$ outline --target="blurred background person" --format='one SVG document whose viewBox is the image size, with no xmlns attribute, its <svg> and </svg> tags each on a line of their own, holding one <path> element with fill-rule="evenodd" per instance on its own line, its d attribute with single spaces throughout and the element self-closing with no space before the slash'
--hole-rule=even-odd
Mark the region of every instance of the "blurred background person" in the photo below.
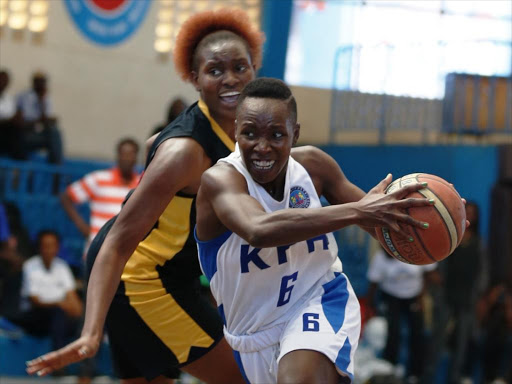
<svg viewBox="0 0 512 384">
<path fill-rule="evenodd" d="M 511 280 L 497 282 L 491 285 L 480 299 L 478 305 L 478 310 L 479 318 L 483 332 L 482 349 L 480 356 L 482 356 L 482 365 L 484 384 L 507 384 L 512 382 L 512 284 Z"/>
<path fill-rule="evenodd" d="M 22 223 L 20 212 L 16 205 L 5 201 L 0 203 L 0 316 L 7 316 L 16 314 L 19 309 L 20 295 L 22 279 L 22 268 L 23 262 L 29 258 L 33 253 L 32 246 L 28 232 Z"/>
<path fill-rule="evenodd" d="M 84 255 L 86 254 L 89 245 L 103 225 L 120 211 L 123 202 L 129 191 L 136 187 L 140 176 L 135 169 L 139 148 L 138 143 L 132 138 L 124 138 L 117 143 L 116 150 L 116 164 L 113 168 L 91 172 L 73 183 L 60 195 L 60 201 L 63 208 L 78 229 L 87 240 Z M 78 212 L 74 205 L 88 203 L 90 207 L 90 218 L 88 223 Z"/>
<path fill-rule="evenodd" d="M 127 195 L 138 183 L 140 176 L 135 169 L 140 145 L 132 138 L 122 138 L 116 146 L 116 164 L 113 168 L 95 171 L 88 174 L 71 184 L 60 196 L 61 205 L 68 216 L 87 240 L 84 249 L 84 257 L 91 242 L 103 225 L 121 210 L 122 204 Z M 95 359 L 88 359 L 80 363 L 79 376 L 79 383 L 84 384 L 90 382 L 97 371 Z M 90 216 L 88 222 L 80 214 L 75 207 L 81 204 L 89 204 Z M 77 287 L 80 297 L 85 301 L 86 283 L 80 274 Z"/>
<path fill-rule="evenodd" d="M 23 274 L 20 311 L 16 316 L 7 316 L 8 320 L 19 326 L 26 332 L 37 337 L 51 337 L 53 346 L 58 347 L 66 344 L 69 339 L 75 335 L 79 319 L 83 311 L 83 304 L 77 294 L 76 289 L 75 279 L 69 266 L 65 261 L 57 257 L 59 250 L 60 242 L 58 234 L 51 230 L 44 230 L 38 233 L 37 241 L 39 253 L 28 260 L 23 265 Z"/>
<path fill-rule="evenodd" d="M 401 376 L 405 373 L 407 383 L 417 383 L 422 374 L 424 350 L 424 316 L 423 309 L 424 275 L 430 273 L 436 269 L 436 264 L 420 266 L 408 264 L 401 262 L 389 255 L 380 246 L 370 262 L 367 277 L 370 284 L 367 296 L 367 302 L 369 315 L 377 313 L 379 308 L 376 295 L 378 290 L 383 313 L 387 321 L 387 334 L 386 345 L 383 352 L 383 358 L 395 366 L 396 376 Z M 402 362 L 400 358 L 400 354 L 402 339 L 402 330 L 405 323 L 409 332 L 408 354 L 409 358 L 405 372 L 401 372 Z"/>
<path fill-rule="evenodd" d="M 0 155 L 6 155 L 15 159 L 23 159 L 23 154 L 21 136 L 19 126 L 16 121 L 16 105 L 15 100 L 7 91 L 10 81 L 10 76 L 6 69 L 2 69 L 0 72 L 0 134 L 2 138 L 0 141 Z"/>
<path fill-rule="evenodd" d="M 174 121 L 179 114 L 188 107 L 188 103 L 183 99 L 181 97 L 177 97 L 172 100 L 168 107 L 167 112 L 166 121 L 162 124 L 155 127 L 150 136 L 160 133 L 163 129 L 173 121 Z"/>
<path fill-rule="evenodd" d="M 54 114 L 53 105 L 48 93 L 48 80 L 46 75 L 41 72 L 35 72 L 32 77 L 32 88 L 18 94 L 16 102 L 17 109 L 16 116 L 18 122 L 21 126 L 19 132 L 22 138 L 23 152 L 25 158 L 33 151 L 43 149 L 48 152 L 48 162 L 56 164 L 61 163 L 63 155 L 63 145 L 60 131 L 57 125 L 57 119 Z"/>
<path fill-rule="evenodd" d="M 432 286 L 433 307 L 432 330 L 427 349 L 425 369 L 423 383 L 434 383 L 435 375 L 443 356 L 443 350 L 448 349 L 450 353 L 449 366 L 447 378 L 449 384 L 457 384 L 463 379 L 469 379 L 473 374 L 475 360 L 469 352 L 469 348 L 474 349 L 476 341 L 476 303 L 483 291 L 487 278 L 486 252 L 484 244 L 479 235 L 479 213 L 478 204 L 469 200 L 466 205 L 466 216 L 471 225 L 466 229 L 461 243 L 449 257 L 438 263 L 439 279 L 438 287 Z"/>
<path fill-rule="evenodd" d="M 18 294 L 19 288 L 21 281 L 21 271 L 23 259 L 17 251 L 17 239 L 12 235 L 5 206 L 0 201 L 0 316 L 4 316 L 10 314 L 17 309 L 17 300 L 15 298 Z"/>
</svg>

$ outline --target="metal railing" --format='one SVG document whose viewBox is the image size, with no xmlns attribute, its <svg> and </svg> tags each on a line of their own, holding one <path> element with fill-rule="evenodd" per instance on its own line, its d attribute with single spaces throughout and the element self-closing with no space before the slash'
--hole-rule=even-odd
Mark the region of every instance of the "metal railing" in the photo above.
<svg viewBox="0 0 512 384">
<path fill-rule="evenodd" d="M 349 46 L 341 46 L 336 52 L 333 72 L 331 109 L 330 142 L 335 144 L 339 133 L 374 133 L 379 143 L 383 143 L 388 134 L 394 132 L 416 132 L 423 141 L 431 134 L 446 133 L 479 135 L 494 134 L 512 134 L 512 77 L 494 76 L 484 76 L 454 73 L 431 75 L 433 79 L 437 76 L 436 84 L 437 94 L 443 94 L 443 98 L 430 98 L 392 95 L 387 93 L 388 85 L 401 74 L 392 71 L 392 55 L 396 50 L 408 48 L 381 44 L 373 47 Z M 365 51 L 378 51 L 382 61 L 381 65 L 385 68 L 380 71 L 378 86 L 372 87 L 376 93 L 362 92 L 359 82 L 364 81 L 358 72 Z M 410 85 L 414 83 L 421 75 L 408 73 Z M 411 66 L 420 59 L 411 54 Z M 449 45 L 440 43 L 438 49 L 448 49 Z M 418 50 L 421 45 L 413 45 L 410 49 Z M 444 81 L 445 91 L 439 90 Z"/>
</svg>

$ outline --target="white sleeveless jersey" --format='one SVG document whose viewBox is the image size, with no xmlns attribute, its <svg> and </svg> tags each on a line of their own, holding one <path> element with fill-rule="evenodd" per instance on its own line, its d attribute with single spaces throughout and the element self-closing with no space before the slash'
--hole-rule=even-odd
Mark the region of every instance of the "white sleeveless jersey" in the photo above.
<svg viewBox="0 0 512 384">
<path fill-rule="evenodd" d="M 227 331 L 233 335 L 249 335 L 287 321 L 300 306 L 310 297 L 312 288 L 326 272 L 330 270 L 341 272 L 341 263 L 337 255 L 337 245 L 332 233 L 289 245 L 269 248 L 254 248 L 236 234 L 229 231 L 214 239 L 206 242 L 197 240 L 201 267 L 203 272 L 210 281 L 210 288 L 216 300 Z M 311 179 L 305 168 L 290 156 L 286 176 L 284 196 L 283 201 L 276 201 L 258 184 L 251 177 L 237 148 L 231 155 L 218 161 L 231 164 L 245 177 L 250 195 L 261 203 L 266 212 L 270 212 L 285 209 L 321 208 L 321 203 Z"/>
</svg>

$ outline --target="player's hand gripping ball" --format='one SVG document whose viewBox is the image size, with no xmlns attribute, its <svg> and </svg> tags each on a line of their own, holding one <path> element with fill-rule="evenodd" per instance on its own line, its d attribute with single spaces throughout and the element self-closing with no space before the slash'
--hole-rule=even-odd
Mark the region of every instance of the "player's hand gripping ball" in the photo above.
<svg viewBox="0 0 512 384">
<path fill-rule="evenodd" d="M 427 182 L 427 187 L 411 194 L 406 197 L 434 199 L 435 203 L 431 206 L 413 207 L 406 210 L 407 214 L 415 219 L 429 224 L 429 228 L 424 230 L 409 226 L 405 228 L 414 241 L 411 242 L 387 228 L 377 228 L 377 235 L 381 244 L 390 255 L 403 262 L 418 265 L 429 264 L 443 260 L 450 255 L 461 242 L 466 226 L 466 214 L 464 205 L 459 194 L 450 183 L 435 175 L 420 173 L 414 173 L 402 177 L 392 182 L 387 188 L 385 192 L 390 193 L 410 183 Z"/>
</svg>

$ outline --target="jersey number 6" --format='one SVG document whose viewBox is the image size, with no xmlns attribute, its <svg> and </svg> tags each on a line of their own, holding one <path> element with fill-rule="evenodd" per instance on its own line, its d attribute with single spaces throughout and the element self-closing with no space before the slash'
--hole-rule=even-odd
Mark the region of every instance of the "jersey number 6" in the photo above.
<svg viewBox="0 0 512 384">
<path fill-rule="evenodd" d="M 286 304 L 290 301 L 291 293 L 294 287 L 294 285 L 293 284 L 289 285 L 289 284 L 294 282 L 297 280 L 298 272 L 298 271 L 288 276 L 283 276 L 281 283 L 280 289 L 279 300 L 278 298 L 277 308 Z"/>
</svg>

